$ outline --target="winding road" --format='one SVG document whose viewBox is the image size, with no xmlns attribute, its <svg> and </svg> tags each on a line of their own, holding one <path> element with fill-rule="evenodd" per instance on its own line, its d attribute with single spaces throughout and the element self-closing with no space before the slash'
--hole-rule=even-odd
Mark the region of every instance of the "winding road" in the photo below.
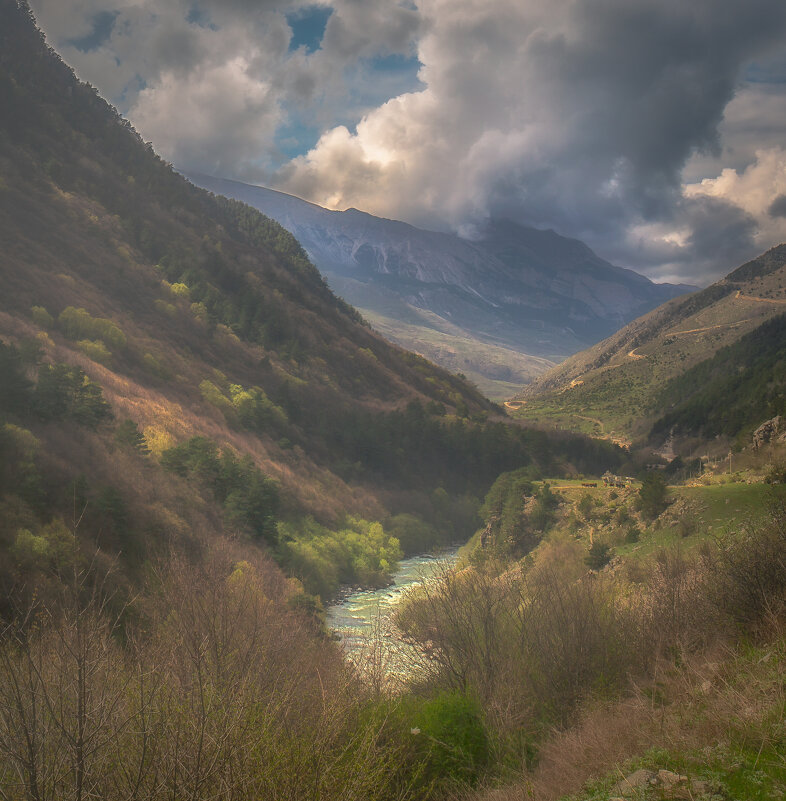
<svg viewBox="0 0 786 801">
<path fill-rule="evenodd" d="M 755 302 L 768 303 L 779 305 L 786 305 L 786 299 L 779 299 L 767 298 L 742 294 L 741 290 L 738 290 L 735 296 L 735 299 L 741 299 Z"/>
</svg>

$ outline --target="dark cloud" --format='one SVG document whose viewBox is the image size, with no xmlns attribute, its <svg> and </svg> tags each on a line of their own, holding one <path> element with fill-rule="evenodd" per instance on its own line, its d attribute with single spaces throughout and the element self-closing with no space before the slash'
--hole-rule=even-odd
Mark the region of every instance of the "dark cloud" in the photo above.
<svg viewBox="0 0 786 801">
<path fill-rule="evenodd" d="M 756 252 L 755 238 L 756 222 L 751 216 L 735 205 L 723 200 L 709 197 L 700 197 L 687 200 L 683 207 L 690 233 L 681 256 L 681 261 L 690 265 L 692 275 L 700 279 L 708 280 L 726 273 L 747 259 Z"/>
<path fill-rule="evenodd" d="M 717 159 L 724 150 L 719 127 L 727 107 L 738 91 L 744 66 L 786 40 L 786 4 L 763 0 L 696 0 L 688 4 L 667 0 L 585 0 L 573 3 L 468 0 L 458 6 L 443 0 L 420 3 L 426 32 L 418 45 L 425 90 L 418 96 L 405 96 L 369 114 L 351 137 L 338 132 L 280 174 L 283 185 L 319 201 L 359 206 L 388 215 L 437 224 L 440 217 L 468 229 L 488 215 L 502 215 L 586 239 L 602 252 L 615 251 L 628 266 L 647 266 L 646 254 L 659 249 L 657 240 L 649 248 L 629 247 L 647 226 L 660 227 L 669 252 L 689 272 L 692 258 L 700 272 L 715 259 L 713 239 L 706 231 L 712 218 L 725 226 L 726 252 L 746 252 L 756 227 L 751 214 L 727 200 L 703 215 L 683 201 L 683 168 L 699 152 Z M 694 233 L 683 231 L 688 221 L 698 227 Z M 786 120 L 774 120 L 783 131 Z M 730 247 L 736 235 L 740 247 Z"/>
<path fill-rule="evenodd" d="M 777 196 L 786 194 L 786 185 L 767 180 L 767 169 L 786 170 L 776 153 L 786 134 L 786 3 L 774 0 L 419 0 L 334 0 L 322 3 L 268 0 L 32 0 L 47 33 L 81 75 L 97 85 L 169 159 L 182 167 L 271 183 L 325 205 L 357 207 L 420 224 L 469 230 L 491 215 L 501 215 L 577 237 L 626 266 L 704 276 L 727 255 L 770 244 L 780 230 Z M 297 48 L 289 22 L 312 15 L 326 21 L 319 39 Z M 323 133 L 311 151 L 283 164 L 278 144 L 306 143 L 315 128 Z M 406 66 L 396 73 L 383 70 L 386 55 Z M 108 34 L 95 20 L 114 20 Z"/>
<path fill-rule="evenodd" d="M 786 194 L 779 194 L 768 207 L 767 211 L 770 216 L 774 218 L 786 218 Z"/>
<path fill-rule="evenodd" d="M 749 2 L 631 3 L 626 0 L 591 0 L 575 5 L 574 34 L 536 35 L 531 46 L 532 74 L 540 88 L 538 99 L 562 111 L 571 130 L 565 147 L 550 159 L 545 176 L 541 166 L 534 175 L 536 182 L 569 179 L 561 191 L 577 191 L 586 197 L 579 214 L 585 209 L 592 229 L 602 225 L 595 210 L 604 216 L 635 213 L 645 220 L 667 218 L 674 210 L 684 164 L 694 151 L 719 150 L 718 126 L 737 86 L 738 75 L 745 60 L 783 37 L 786 26 L 786 5 L 765 0 Z M 537 207 L 543 197 L 528 186 L 528 197 L 520 212 L 536 220 L 544 215 Z M 612 232 L 619 220 L 611 220 Z"/>
<path fill-rule="evenodd" d="M 68 44 L 83 52 L 89 52 L 96 49 L 108 41 L 111 35 L 116 20 L 119 13 L 118 11 L 100 11 L 94 15 L 91 21 L 92 28 L 87 35 L 76 37 L 68 41 Z"/>
</svg>

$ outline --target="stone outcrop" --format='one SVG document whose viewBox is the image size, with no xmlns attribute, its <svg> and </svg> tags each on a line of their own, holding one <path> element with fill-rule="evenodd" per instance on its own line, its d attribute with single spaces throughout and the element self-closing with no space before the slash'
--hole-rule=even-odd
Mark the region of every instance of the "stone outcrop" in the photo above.
<svg viewBox="0 0 786 801">
<path fill-rule="evenodd" d="M 752 445 L 754 452 L 764 445 L 772 441 L 781 431 L 781 416 L 776 416 L 764 422 L 753 432 Z"/>
<path fill-rule="evenodd" d="M 708 782 L 693 780 L 687 776 L 664 769 L 654 770 L 640 769 L 625 777 L 611 789 L 609 801 L 633 801 L 633 799 L 649 799 L 660 801 L 671 799 L 675 801 L 694 801 L 708 797 L 712 790 Z"/>
</svg>

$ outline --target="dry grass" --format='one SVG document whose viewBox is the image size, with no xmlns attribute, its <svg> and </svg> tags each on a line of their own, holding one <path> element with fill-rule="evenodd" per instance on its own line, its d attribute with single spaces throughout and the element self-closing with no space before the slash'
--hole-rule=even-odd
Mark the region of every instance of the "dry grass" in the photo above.
<svg viewBox="0 0 786 801">
<path fill-rule="evenodd" d="M 576 724 L 563 731 L 555 731 L 540 749 L 537 767 L 529 772 L 524 772 L 516 783 L 502 789 L 489 789 L 461 796 L 464 801 L 554 801 L 563 796 L 580 793 L 588 781 L 617 774 L 620 779 L 630 771 L 629 763 L 652 748 L 663 749 L 671 753 L 700 755 L 707 749 L 732 743 L 740 749 L 761 753 L 781 742 L 786 721 L 786 623 L 776 620 L 767 644 L 753 651 L 721 645 L 678 669 L 667 663 L 662 664 L 655 681 L 638 687 L 632 697 L 613 703 L 589 704 Z M 699 756 L 694 759 L 697 770 L 705 759 Z"/>
</svg>

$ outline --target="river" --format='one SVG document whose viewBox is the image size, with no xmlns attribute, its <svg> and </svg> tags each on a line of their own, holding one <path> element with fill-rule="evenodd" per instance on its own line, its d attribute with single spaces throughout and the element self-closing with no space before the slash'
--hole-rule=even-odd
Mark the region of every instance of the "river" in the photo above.
<svg viewBox="0 0 786 801">
<path fill-rule="evenodd" d="M 339 638 L 349 658 L 357 664 L 383 672 L 389 677 L 401 677 L 409 671 L 415 653 L 402 642 L 393 621 L 393 616 L 398 605 L 409 590 L 429 580 L 440 570 L 457 564 L 459 546 L 441 552 L 438 556 L 428 555 L 419 555 L 402 560 L 390 586 L 374 590 L 359 590 L 351 593 L 340 601 L 327 608 L 327 625 Z"/>
</svg>

